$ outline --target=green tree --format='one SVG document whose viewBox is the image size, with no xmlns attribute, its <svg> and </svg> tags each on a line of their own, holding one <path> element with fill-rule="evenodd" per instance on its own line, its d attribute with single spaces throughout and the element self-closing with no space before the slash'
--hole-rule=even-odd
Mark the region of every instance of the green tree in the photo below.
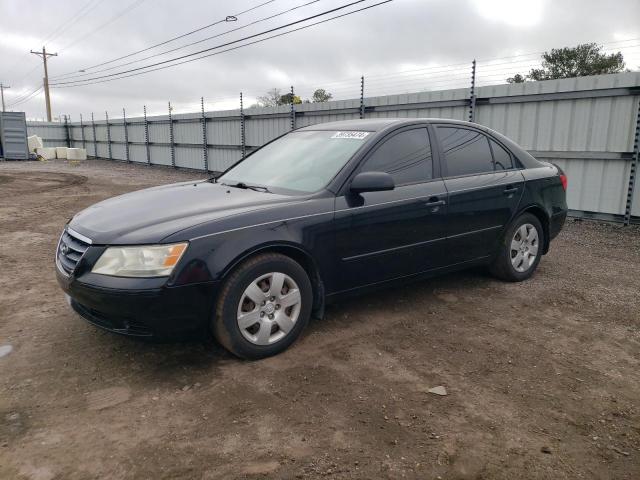
<svg viewBox="0 0 640 480">
<path fill-rule="evenodd" d="M 542 55 L 542 68 L 535 68 L 530 70 L 529 74 L 525 76 L 518 74 L 506 80 L 510 83 L 520 83 L 526 80 L 536 81 L 553 79 L 570 78 L 592 75 L 616 73 L 625 70 L 625 62 L 621 52 L 607 54 L 602 51 L 603 47 L 595 43 L 588 43 L 570 47 L 566 47 L 552 50 Z"/>
<path fill-rule="evenodd" d="M 322 103 L 331 100 L 332 96 L 332 94 L 328 92 L 324 89 L 323 88 L 319 88 L 314 91 L 311 101 L 314 103 Z"/>
<path fill-rule="evenodd" d="M 507 78 L 507 83 L 523 83 L 526 81 L 526 77 L 518 73 L 519 74 L 516 74 L 512 77 Z"/>
<path fill-rule="evenodd" d="M 301 98 L 300 97 L 296 95 L 292 95 L 291 93 L 286 93 L 288 94 L 285 94 L 280 97 L 278 105 L 288 105 L 293 103 L 294 104 L 301 104 L 302 102 Z"/>
</svg>

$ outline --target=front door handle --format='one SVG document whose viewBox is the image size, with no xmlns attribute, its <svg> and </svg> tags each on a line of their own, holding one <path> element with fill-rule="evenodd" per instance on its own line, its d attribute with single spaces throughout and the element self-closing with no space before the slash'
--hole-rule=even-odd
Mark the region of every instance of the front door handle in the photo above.
<svg viewBox="0 0 640 480">
<path fill-rule="evenodd" d="M 436 212 L 438 211 L 440 206 L 446 205 L 446 201 L 444 199 L 440 199 L 437 197 L 431 197 L 426 203 L 425 201 L 425 205 L 431 209 L 431 212 Z"/>
</svg>

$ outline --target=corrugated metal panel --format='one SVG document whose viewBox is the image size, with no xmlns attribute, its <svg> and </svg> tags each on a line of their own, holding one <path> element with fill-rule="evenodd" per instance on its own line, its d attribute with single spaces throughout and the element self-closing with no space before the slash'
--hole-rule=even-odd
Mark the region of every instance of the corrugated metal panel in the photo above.
<svg viewBox="0 0 640 480">
<path fill-rule="evenodd" d="M 240 145 L 241 141 L 241 135 L 240 128 L 241 130 L 240 120 L 233 119 L 229 120 L 223 119 L 224 120 L 212 121 L 207 122 L 207 135 L 209 144 L 218 145 Z"/>
<path fill-rule="evenodd" d="M 145 134 L 144 125 L 135 123 L 137 124 L 128 125 L 128 134 L 130 142 L 144 142 L 145 138 Z"/>
<path fill-rule="evenodd" d="M 195 147 L 177 146 L 175 149 L 175 156 L 176 166 L 181 167 L 195 169 L 204 169 L 203 149 L 199 147 Z"/>
<path fill-rule="evenodd" d="M 257 118 L 252 118 L 246 121 L 246 144 L 252 146 L 260 146 L 285 133 L 291 130 L 290 117 Z"/>
<path fill-rule="evenodd" d="M 624 215 L 626 199 L 626 189 L 622 188 L 629 179 L 629 164 L 628 160 L 596 159 L 562 159 L 537 157 L 556 164 L 566 172 L 568 179 L 567 202 L 570 209 Z"/>
<path fill-rule="evenodd" d="M 152 143 L 156 142 L 163 143 L 169 143 L 170 139 L 169 130 L 169 125 L 170 124 L 166 123 L 154 124 L 150 124 L 148 128 L 149 128 L 149 142 Z"/>
<path fill-rule="evenodd" d="M 636 180 L 635 189 L 632 208 L 630 213 L 634 216 L 636 216 L 640 217 L 640 185 L 639 187 L 640 182 Z"/>
<path fill-rule="evenodd" d="M 112 143 L 111 149 L 112 151 L 112 158 L 115 160 L 126 160 L 126 149 L 124 144 L 118 144 Z"/>
<path fill-rule="evenodd" d="M 165 146 L 160 146 L 152 145 L 148 148 L 150 148 L 150 156 L 152 164 L 167 165 L 171 165 L 171 154 L 170 149 Z"/>
<path fill-rule="evenodd" d="M 124 129 L 124 125 L 122 124 L 112 123 L 110 126 L 111 140 L 114 141 L 123 141 L 125 140 Z"/>
<path fill-rule="evenodd" d="M 133 162 L 147 163 L 146 151 L 146 147 L 143 145 L 130 145 L 129 148 L 130 160 Z"/>
<path fill-rule="evenodd" d="M 18 160 L 25 160 L 29 158 L 29 154 L 27 140 L 27 129 L 25 112 L 0 112 L 0 138 L 1 152 L 0 156 L 7 159 Z"/>
<path fill-rule="evenodd" d="M 43 139 L 43 146 L 48 147 L 64 146 L 66 141 L 66 133 L 64 124 L 56 122 L 27 122 L 27 131 L 29 136 L 33 135 L 37 135 Z"/>
<path fill-rule="evenodd" d="M 210 148 L 208 149 L 209 163 L 209 170 L 219 172 L 225 170 L 242 158 L 242 155 L 240 150 L 224 148 Z"/>
<path fill-rule="evenodd" d="M 108 158 L 108 147 L 106 143 L 99 143 L 97 144 L 96 145 L 96 156 L 102 158 Z"/>
<path fill-rule="evenodd" d="M 198 121 L 179 121 L 174 123 L 174 142 L 177 143 L 202 144 L 202 124 Z"/>
</svg>

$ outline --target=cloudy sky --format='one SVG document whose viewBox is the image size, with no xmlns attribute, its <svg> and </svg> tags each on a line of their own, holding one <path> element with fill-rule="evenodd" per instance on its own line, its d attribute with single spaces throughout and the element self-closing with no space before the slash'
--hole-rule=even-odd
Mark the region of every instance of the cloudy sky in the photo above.
<svg viewBox="0 0 640 480">
<path fill-rule="evenodd" d="M 124 106 L 130 116 L 140 113 L 145 103 L 151 113 L 165 113 L 169 99 L 177 113 L 198 110 L 200 97 L 204 96 L 207 110 L 235 108 L 240 90 L 251 104 L 269 88 L 279 88 L 284 93 L 292 84 L 303 98 L 308 98 L 315 88 L 323 87 L 337 98 L 357 98 L 361 74 L 365 76 L 367 95 L 467 86 L 471 59 L 477 58 L 480 84 L 500 83 L 516 72 L 526 73 L 539 60 L 539 53 L 554 47 L 569 46 L 591 41 L 601 43 L 607 51 L 623 51 L 629 69 L 640 70 L 640 0 L 627 0 L 397 0 L 272 39 L 224 52 L 222 51 L 378 3 L 382 0 L 365 0 L 329 14 L 224 47 L 220 46 L 345 5 L 355 0 L 181 0 L 0 0 L 0 81 L 13 87 L 4 93 L 9 109 L 26 111 L 29 118 L 45 117 L 41 59 L 28 51 L 45 48 L 59 54 L 49 60 L 52 103 L 53 115 L 69 114 L 76 121 L 80 112 L 87 116 L 93 111 L 102 119 L 106 109 L 112 117 L 119 117 Z M 147 69 L 141 68 L 207 49 L 211 50 L 182 59 L 189 60 L 216 53 L 201 59 L 139 75 L 147 70 L 172 65 L 171 61 Z M 198 32 L 154 48 L 147 48 L 200 28 Z M 224 21 L 227 16 L 235 16 L 237 21 Z"/>
</svg>

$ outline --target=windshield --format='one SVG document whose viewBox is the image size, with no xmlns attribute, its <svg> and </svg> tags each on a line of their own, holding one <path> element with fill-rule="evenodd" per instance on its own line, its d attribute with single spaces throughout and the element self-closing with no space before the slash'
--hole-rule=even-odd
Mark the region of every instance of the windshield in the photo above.
<svg viewBox="0 0 640 480">
<path fill-rule="evenodd" d="M 263 186 L 270 189 L 277 188 L 307 193 L 315 192 L 325 187 L 369 136 L 370 132 L 338 131 L 297 131 L 284 136 L 265 146 L 251 155 L 221 176 L 218 181 L 227 185 Z"/>
</svg>

